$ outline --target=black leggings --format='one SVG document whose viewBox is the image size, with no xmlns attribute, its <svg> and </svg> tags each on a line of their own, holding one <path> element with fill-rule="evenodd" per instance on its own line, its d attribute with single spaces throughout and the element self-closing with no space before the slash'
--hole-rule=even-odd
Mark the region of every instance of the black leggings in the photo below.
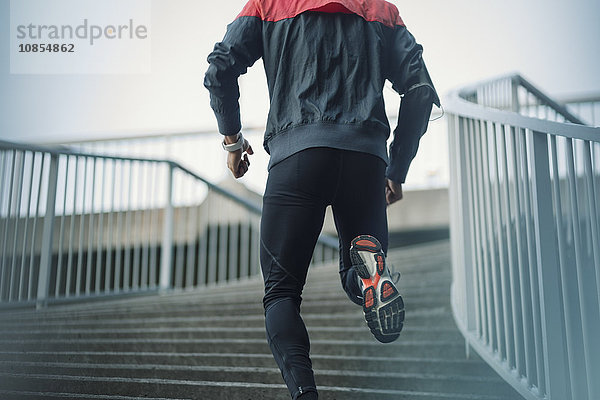
<svg viewBox="0 0 600 400">
<path fill-rule="evenodd" d="M 339 239 L 340 259 L 339 271 L 342 285 L 349 298 L 356 304 L 361 305 L 361 294 L 356 275 L 350 261 L 349 249 L 352 239 L 359 235 L 370 234 L 379 240 L 386 252 L 388 241 L 385 195 L 385 162 L 378 157 L 364 153 L 328 148 L 312 148 L 299 152 L 271 167 L 264 196 L 261 226 L 261 264 L 265 287 L 264 305 L 265 311 L 267 339 L 273 354 L 293 399 L 304 398 L 316 398 L 316 389 L 309 352 L 310 346 L 307 331 L 300 314 L 301 295 L 316 242 L 322 228 L 326 207 L 331 204 Z"/>
</svg>

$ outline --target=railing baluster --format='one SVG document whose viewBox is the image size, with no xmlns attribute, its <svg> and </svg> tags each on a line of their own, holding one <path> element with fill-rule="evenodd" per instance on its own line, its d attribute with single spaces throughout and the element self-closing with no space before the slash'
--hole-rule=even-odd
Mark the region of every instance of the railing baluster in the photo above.
<svg viewBox="0 0 600 400">
<path fill-rule="evenodd" d="M 78 251 L 77 256 L 77 269 L 75 291 L 76 298 L 80 296 L 82 283 L 82 273 L 83 255 L 84 251 L 83 247 L 85 222 L 85 213 L 87 194 L 87 169 L 88 171 L 87 162 L 87 158 L 83 156 L 83 187 L 82 196 L 81 211 L 79 217 L 80 221 L 79 230 Z"/>
<path fill-rule="evenodd" d="M 140 269 L 142 245 L 141 245 L 143 233 L 143 208 L 142 206 L 143 202 L 142 198 L 143 188 L 142 165 L 138 162 L 136 162 L 136 185 L 132 185 L 132 187 L 136 187 L 135 191 L 134 189 L 135 207 L 133 218 L 133 228 L 132 230 L 134 242 L 131 246 L 133 250 L 132 275 L 131 282 L 131 288 L 136 291 L 140 288 Z"/>
<path fill-rule="evenodd" d="M 526 144 L 527 131 L 521 129 L 518 134 L 519 144 L 519 152 L 523 176 L 522 183 L 523 205 L 527 243 L 528 269 L 526 272 L 526 279 L 529 285 L 529 291 L 531 302 L 532 322 L 532 338 L 535 351 L 536 381 L 536 385 L 541 392 L 545 392 L 545 385 L 543 368 L 544 368 L 541 331 L 540 306 L 539 285 L 537 271 L 534 267 L 536 264 L 536 251 L 535 234 L 533 224 L 531 192 L 532 191 L 530 180 L 531 179 L 527 157 L 528 151 Z"/>
<path fill-rule="evenodd" d="M 229 254 L 229 280 L 236 280 L 240 278 L 238 270 L 239 262 L 238 256 L 240 247 L 238 242 L 239 236 L 239 218 L 237 212 L 234 219 L 231 215 L 232 214 L 228 213 L 228 220 L 227 224 L 228 226 L 229 236 L 228 241 L 230 249 Z M 233 208 L 233 206 L 229 200 L 228 202 L 229 208 Z"/>
<path fill-rule="evenodd" d="M 584 348 L 582 335 L 578 331 L 581 324 L 581 318 L 579 305 L 577 280 L 571 270 L 571 264 L 567 259 L 568 244 L 565 237 L 565 227 L 563 221 L 561 185 L 557 147 L 557 140 L 556 136 L 550 136 L 550 159 L 552 163 L 552 178 L 553 199 L 555 206 L 555 219 L 561 281 L 562 297 L 566 330 L 565 336 L 566 340 L 564 344 L 568 354 L 569 363 L 565 365 L 569 372 L 570 380 L 567 384 L 572 399 L 583 399 L 588 398 L 587 384 L 576 384 L 586 373 Z"/>
<path fill-rule="evenodd" d="M 493 124 L 493 132 L 490 133 L 491 139 L 492 149 L 491 153 L 492 157 L 492 165 L 494 165 L 494 173 L 491 177 L 494 182 L 492 194 L 492 207 L 495 211 L 495 222 L 499 259 L 498 271 L 500 280 L 498 289 L 502 305 L 501 310 L 502 318 L 501 322 L 502 328 L 499 332 L 499 337 L 503 337 L 500 343 L 504 347 L 501 353 L 511 367 L 514 365 L 513 343 L 511 339 L 512 323 L 509 312 L 512 307 L 508 291 L 507 277 L 506 276 L 508 269 L 506 258 L 506 242 L 503 233 L 502 225 L 503 217 L 502 203 L 500 199 L 500 164 L 497 139 L 500 128 L 495 124 Z"/>
<path fill-rule="evenodd" d="M 475 248 L 471 245 L 474 232 L 474 227 L 472 215 L 468 210 L 472 209 L 472 187 L 471 177 L 473 170 L 470 166 L 471 154 L 469 143 L 469 135 L 462 135 L 467 122 L 462 118 L 454 117 L 452 136 L 450 141 L 454 146 L 450 153 L 456 165 L 455 174 L 456 184 L 449 189 L 455 191 L 451 197 L 457 203 L 451 208 L 459 213 L 459 233 L 451 236 L 452 239 L 466 244 L 456 265 L 462 265 L 464 273 L 464 288 L 465 294 L 464 303 L 467 320 L 467 328 L 472 331 L 478 331 L 479 322 L 478 301 L 467 301 L 475 298 L 476 288 L 476 274 L 474 266 L 474 256 Z M 458 157 L 457 154 L 465 154 L 465 157 Z"/>
<path fill-rule="evenodd" d="M 494 330 L 492 331 L 494 339 L 493 343 L 493 347 L 498 353 L 502 360 L 505 356 L 505 352 L 502 335 L 503 328 L 502 323 L 502 312 L 499 306 L 501 303 L 499 290 L 498 265 L 496 253 L 497 248 L 496 244 L 500 238 L 494 238 L 494 227 L 498 222 L 494 220 L 494 215 L 492 211 L 493 205 L 493 199 L 491 191 L 491 176 L 489 155 L 490 151 L 488 138 L 491 134 L 489 130 L 489 124 L 483 120 L 482 125 L 482 152 L 484 183 L 485 209 L 487 239 L 489 259 L 489 270 L 493 311 L 491 318 L 493 322 Z"/>
<path fill-rule="evenodd" d="M 244 222 L 244 220 L 241 221 L 240 244 L 240 268 L 242 276 L 246 277 L 250 276 L 251 272 L 250 273 L 251 268 L 249 260 L 250 232 L 251 221 L 251 217 L 249 214 Z"/>
<path fill-rule="evenodd" d="M 39 153 L 41 166 L 38 176 L 37 188 L 34 218 L 32 230 L 34 232 L 31 243 L 30 250 L 29 280 L 28 285 L 28 301 L 36 298 L 37 294 L 34 290 L 36 283 L 35 278 L 39 276 L 40 268 L 39 270 L 41 264 L 37 264 L 36 255 L 37 224 L 37 222 L 40 217 L 40 212 L 42 197 L 42 192 L 44 168 L 46 164 L 46 158 L 43 153 Z M 37 283 L 39 289 L 39 278 Z"/>
<path fill-rule="evenodd" d="M 218 227 L 215 212 L 213 212 L 212 207 L 215 200 L 215 193 L 211 189 L 208 194 L 208 221 L 209 225 L 208 252 L 208 278 L 207 283 L 210 284 L 215 283 L 217 278 L 217 255 Z"/>
<path fill-rule="evenodd" d="M 581 248 L 581 229 L 578 193 L 577 190 L 577 182 L 578 178 L 575 172 L 574 149 L 573 143 L 571 139 L 567 139 L 567 169 L 569 185 L 569 190 L 571 197 L 571 207 L 574 237 L 575 258 L 579 289 L 579 299 L 582 315 L 583 339 L 584 343 L 588 386 L 589 394 L 590 398 L 596 398 L 600 396 L 600 389 L 598 386 L 600 383 L 595 375 L 599 369 L 600 357 L 600 344 L 597 339 L 597 335 L 600 331 L 600 315 L 598 302 L 590 301 L 588 297 L 597 298 L 597 291 L 595 275 L 595 271 L 591 268 L 585 265 L 583 252 Z"/>
<path fill-rule="evenodd" d="M 469 268 L 472 276 L 467 282 L 467 286 L 472 285 L 475 314 L 475 325 L 478 337 L 482 337 L 483 333 L 483 327 L 481 305 L 481 297 L 479 293 L 480 288 L 479 283 L 479 270 L 476 264 L 479 258 L 479 249 L 477 245 L 477 222 L 474 214 L 475 204 L 475 166 L 473 158 L 475 154 L 473 147 L 473 137 L 470 120 L 462 119 L 462 125 L 465 131 L 465 150 L 466 160 L 465 167 L 467 187 L 467 201 L 468 209 L 467 216 L 469 224 L 471 251 L 469 255 L 471 263 Z"/>
<path fill-rule="evenodd" d="M 153 227 L 151 222 L 153 210 L 152 203 L 151 205 L 152 195 L 151 187 L 152 185 L 151 178 L 152 165 L 147 163 L 143 164 L 145 170 L 144 177 L 144 200 L 142 208 L 143 212 L 143 224 L 144 228 L 142 231 L 142 251 L 141 274 L 141 285 L 142 289 L 147 289 L 149 286 L 150 250 L 152 239 L 152 229 Z"/>
<path fill-rule="evenodd" d="M 480 283 L 482 284 L 483 296 L 485 302 L 484 335 L 486 344 L 492 349 L 494 348 L 494 331 L 493 310 L 490 272 L 488 243 L 486 239 L 486 224 L 484 185 L 483 154 L 483 150 L 481 127 L 481 121 L 477 120 L 475 124 L 474 135 L 475 133 L 475 140 L 477 183 L 478 204 L 475 212 L 479 220 L 479 228 L 478 233 L 480 245 L 479 250 L 482 254 Z"/>
<path fill-rule="evenodd" d="M 204 286 L 207 282 L 207 271 L 208 265 L 207 256 L 209 225 L 208 218 L 209 220 L 209 203 L 208 203 L 210 192 L 207 188 L 205 196 L 205 200 L 201 205 L 201 206 L 198 224 L 200 228 L 199 235 L 199 241 L 198 256 L 199 262 L 197 284 L 199 286 Z"/>
<path fill-rule="evenodd" d="M 150 270 L 149 272 L 150 288 L 156 288 L 157 284 L 158 247 L 161 241 L 160 238 L 160 233 L 158 232 L 159 222 L 159 217 L 160 205 L 156 194 L 158 191 L 158 186 L 157 184 L 159 173 L 157 164 L 153 164 L 152 167 L 151 191 L 152 205 L 152 213 L 150 231 L 153 233 L 150 238 L 150 244 L 151 248 L 150 257 Z"/>
<path fill-rule="evenodd" d="M 27 294 L 26 285 L 28 278 L 28 272 L 26 269 L 27 249 L 27 245 L 29 241 L 29 220 L 31 216 L 31 207 L 34 173 L 34 153 L 30 152 L 31 157 L 29 179 L 29 186 L 27 192 L 27 196 L 25 224 L 25 231 L 23 235 L 23 241 L 21 245 L 21 260 L 20 271 L 19 294 L 19 299 L 22 300 L 26 299 Z M 34 231 L 31 235 L 35 235 Z"/>
<path fill-rule="evenodd" d="M 7 194 L 7 212 L 6 223 L 4 227 L 0 269 L 2 273 L 1 277 L 0 294 L 0 299 L 10 301 L 10 278 L 7 262 L 7 249 L 9 233 L 9 228 L 11 220 L 11 216 L 13 192 L 14 173 L 16 162 L 16 151 L 11 151 L 12 156 L 11 166 L 9 170 L 9 176 L 8 178 L 9 182 Z"/>
<path fill-rule="evenodd" d="M 504 215 L 504 226 L 507 239 L 507 247 L 511 301 L 515 359 L 514 365 L 519 376 L 525 376 L 525 357 L 523 333 L 522 301 L 519 282 L 519 258 L 515 259 L 515 253 L 518 258 L 518 252 L 513 242 L 513 233 L 511 216 L 514 210 L 514 206 L 511 202 L 511 191 L 509 169 L 510 162 L 506 143 L 507 139 L 506 130 L 509 130 L 508 137 L 509 139 L 511 134 L 510 127 L 502 126 L 501 133 L 502 133 L 500 142 L 503 161 L 502 165 L 503 169 L 504 183 L 502 193 L 502 198 L 503 206 L 506 211 Z M 512 156 L 514 160 L 514 154 Z"/>
<path fill-rule="evenodd" d="M 51 272 L 52 256 L 53 230 L 55 214 L 58 168 L 58 156 L 52 155 L 50 158 L 50 162 L 47 191 L 42 240 L 37 295 L 36 308 L 45 307 L 49 292 L 50 276 Z"/>
<path fill-rule="evenodd" d="M 538 279 L 538 270 L 534 267 L 536 264 L 535 258 L 538 245 L 535 240 L 535 230 L 532 211 L 534 206 L 531 181 L 533 173 L 529 170 L 535 168 L 531 161 L 526 171 L 525 176 L 527 179 L 524 192 L 526 205 L 525 209 L 525 213 L 527 233 L 527 241 L 529 249 L 530 280 L 531 290 L 531 298 L 533 314 L 533 332 L 535 340 L 537 377 L 539 384 L 539 388 L 542 393 L 546 392 L 544 376 L 544 354 L 542 340 L 542 327 L 540 303 L 541 299 L 540 294 L 540 283 Z M 523 135 L 521 143 L 522 147 L 522 156 L 526 157 L 532 150 L 528 148 L 526 140 L 532 136 L 532 132 L 523 130 Z M 527 165 L 527 159 L 523 159 L 524 165 Z M 548 152 L 546 143 L 546 154 Z"/>
<path fill-rule="evenodd" d="M 556 295 L 560 293 L 559 278 L 560 274 L 556 238 L 556 230 L 553 218 L 554 213 L 551 187 L 547 137 L 545 133 L 537 132 L 532 132 L 528 135 L 529 147 L 529 161 L 531 166 L 533 215 L 535 223 L 536 256 L 537 260 L 531 264 L 532 270 L 537 268 L 538 274 L 534 277 L 540 280 L 536 283 L 539 288 L 539 302 L 541 310 L 541 327 L 540 338 L 543 342 L 544 368 L 545 376 L 539 377 L 541 394 L 547 392 L 550 399 L 567 399 L 567 386 L 562 382 L 566 373 L 565 368 L 568 364 L 568 359 L 563 349 L 565 341 L 564 332 L 564 320 L 560 298 Z M 536 353 L 543 350 L 536 348 Z"/>
<path fill-rule="evenodd" d="M 187 224 L 184 220 L 185 206 L 185 199 L 183 195 L 183 188 L 185 187 L 184 178 L 181 174 L 178 174 L 175 186 L 176 187 L 175 192 L 178 197 L 179 208 L 176 213 L 175 219 L 176 223 L 177 231 L 175 238 L 175 271 L 174 288 L 183 289 L 184 267 L 184 241 L 182 241 L 186 231 Z"/>
<path fill-rule="evenodd" d="M 126 193 L 125 224 L 124 252 L 122 288 L 125 292 L 130 292 L 132 287 L 131 280 L 131 258 L 135 242 L 135 238 L 132 237 L 132 213 L 136 212 L 133 210 L 134 204 L 132 196 L 133 178 L 133 162 L 129 161 L 127 164 L 128 168 L 127 169 L 128 173 L 126 187 Z"/>
<path fill-rule="evenodd" d="M 591 148 L 593 163 L 593 178 L 595 190 L 594 189 L 595 205 L 596 210 L 600 210 L 600 143 L 592 143 Z M 600 264 L 596 264 L 596 268 L 597 288 L 600 292 Z M 598 232 L 600 232 L 600 216 L 597 217 L 596 224 Z M 596 104 L 600 110 L 600 102 Z"/>
<path fill-rule="evenodd" d="M 14 186 L 15 192 L 14 191 L 15 200 L 14 204 L 15 214 L 15 219 L 13 237 L 13 242 L 11 254 L 11 276 L 9 288 L 9 298 L 13 299 L 16 301 L 20 300 L 18 284 L 20 280 L 20 274 L 17 268 L 17 252 L 19 233 L 19 227 L 21 220 L 22 196 L 24 179 L 25 157 L 25 152 L 19 152 L 19 162 L 17 166 L 16 177 L 16 181 Z"/>
<path fill-rule="evenodd" d="M 478 331 L 479 337 L 487 343 L 487 324 L 484 315 L 485 301 L 482 266 L 483 265 L 481 251 L 479 213 L 477 212 L 478 206 L 478 181 L 477 183 L 478 169 L 476 163 L 476 158 L 477 154 L 474 127 L 474 121 L 469 119 L 468 130 L 468 135 L 470 146 L 468 158 L 470 162 L 469 171 L 470 169 L 470 189 L 473 193 L 470 193 L 470 202 L 472 213 L 473 235 L 474 249 L 475 253 L 473 258 L 475 262 L 475 276 L 477 289 L 478 293 L 476 301 L 476 305 L 478 320 Z"/>
<path fill-rule="evenodd" d="M 591 240 L 591 245 L 593 264 L 599 268 L 600 264 L 600 239 L 598 231 L 598 212 L 596 206 L 596 199 L 599 195 L 600 191 L 600 187 L 597 187 L 594 181 L 594 173 L 592 163 L 592 153 L 590 147 L 593 143 L 585 141 L 583 144 L 582 162 L 584 166 L 584 174 L 587 187 L 587 192 L 588 196 L 587 201 L 588 202 L 587 206 L 589 218 L 589 225 Z M 598 298 L 600 304 L 600 275 L 596 274 Z"/>
<path fill-rule="evenodd" d="M 227 247 L 227 238 L 228 236 L 226 220 L 224 217 L 225 207 L 224 201 L 221 199 L 219 199 L 217 213 L 218 217 L 217 217 L 219 232 L 218 251 L 219 255 L 218 260 L 218 276 L 217 280 L 220 282 L 225 282 L 227 278 L 227 254 L 228 256 Z"/>
<path fill-rule="evenodd" d="M 161 262 L 159 284 L 159 289 L 164 292 L 172 288 L 171 282 L 172 262 L 173 237 L 174 219 L 173 194 L 174 185 L 173 181 L 174 177 L 174 168 L 172 164 L 168 164 L 167 181 L 165 211 L 163 218 L 163 233 L 161 251 Z"/>
<path fill-rule="evenodd" d="M 125 177 L 124 168 L 125 162 L 121 161 L 119 164 L 119 194 L 120 192 L 116 225 L 115 252 L 115 269 L 113 290 L 120 293 L 122 281 L 121 278 L 124 261 L 124 255 L 122 246 L 123 238 L 122 232 L 123 228 L 123 218 L 126 211 L 125 206 L 125 189 Z"/>
<path fill-rule="evenodd" d="M 92 171 L 90 209 L 88 227 L 88 239 L 86 255 L 86 282 L 85 291 L 86 295 L 90 295 L 92 283 L 92 264 L 94 248 L 94 227 L 95 219 L 94 215 L 96 188 L 96 174 L 97 160 L 94 156 L 92 159 Z"/>
<path fill-rule="evenodd" d="M 104 236 L 105 199 L 105 183 L 107 174 L 106 171 L 107 164 L 105 160 L 99 160 L 102 164 L 101 174 L 100 203 L 100 208 L 98 212 L 98 233 L 96 263 L 95 293 L 100 295 L 102 288 L 101 284 L 105 282 L 105 279 L 102 279 L 106 272 L 103 275 L 103 266 Z M 103 290 L 106 291 L 106 286 Z"/>
<path fill-rule="evenodd" d="M 69 167 L 69 156 L 65 157 L 62 157 L 58 160 L 64 160 L 64 190 L 62 190 L 62 211 L 60 215 L 60 220 L 58 240 L 58 254 L 57 263 L 56 280 L 54 296 L 56 298 L 60 297 L 64 271 L 63 259 L 64 247 L 64 236 L 65 232 L 64 230 L 65 224 L 66 206 L 68 185 Z"/>
<path fill-rule="evenodd" d="M 2 251 L 0 254 L 0 301 L 3 301 L 5 279 L 4 272 L 4 266 L 6 254 L 4 249 L 6 242 L 7 231 L 9 223 L 9 213 L 7 208 L 5 215 L 5 198 L 10 195 L 10 190 L 4 190 L 0 191 L 0 248 Z M 6 175 L 8 156 L 8 151 L 1 150 L 0 153 L 0 187 L 6 188 L 6 182 L 7 180 Z"/>
<path fill-rule="evenodd" d="M 260 245 L 259 226 L 260 224 L 259 217 L 255 215 L 250 216 L 252 222 L 251 224 L 250 249 L 250 272 L 249 276 L 254 276 L 260 274 L 260 256 L 259 258 Z"/>
<path fill-rule="evenodd" d="M 529 384 L 535 370 L 535 361 L 531 359 L 534 355 L 534 347 L 531 341 L 532 336 L 531 317 L 532 313 L 530 304 L 528 302 L 529 285 L 528 280 L 526 255 L 524 253 L 523 245 L 524 241 L 521 223 L 521 212 L 522 208 L 521 204 L 522 192 L 519 175 L 521 170 L 519 165 L 520 161 L 519 154 L 517 150 L 517 129 L 511 127 L 511 131 L 509 138 L 511 152 L 512 170 L 514 174 L 514 181 L 513 185 L 514 193 L 512 197 L 514 216 L 515 234 L 516 238 L 519 275 L 519 290 L 521 294 L 521 310 L 523 331 L 525 366 L 525 375 Z"/>
<path fill-rule="evenodd" d="M 69 297 L 72 293 L 73 277 L 73 249 L 75 230 L 75 218 L 77 210 L 78 192 L 79 161 L 79 157 L 75 155 L 74 161 L 75 167 L 73 179 L 73 190 L 72 199 L 73 197 L 72 208 L 70 217 L 69 242 L 67 261 L 67 271 L 65 291 L 65 297 Z"/>
<path fill-rule="evenodd" d="M 196 268 L 196 242 L 198 225 L 197 222 L 198 207 L 196 202 L 197 196 L 194 195 L 198 188 L 189 183 L 187 192 L 189 200 L 189 206 L 187 212 L 186 222 L 188 226 L 186 235 L 187 249 L 185 279 L 184 287 L 187 289 L 193 288 L 194 273 Z"/>
<path fill-rule="evenodd" d="M 108 233 L 106 246 L 106 257 L 105 280 L 104 286 L 107 293 L 115 290 L 115 288 L 110 286 L 114 279 L 112 270 L 113 266 L 113 254 L 112 250 L 114 230 L 113 219 L 115 212 L 115 208 L 116 178 L 116 160 L 111 160 L 111 173 L 109 179 L 109 174 L 106 174 L 110 182 L 109 211 L 107 216 L 108 222 Z"/>
</svg>

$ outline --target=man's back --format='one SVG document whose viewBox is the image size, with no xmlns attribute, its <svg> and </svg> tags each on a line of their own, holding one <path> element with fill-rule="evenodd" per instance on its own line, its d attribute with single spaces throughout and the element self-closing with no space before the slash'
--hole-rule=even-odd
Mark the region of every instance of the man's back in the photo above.
<svg viewBox="0 0 600 400">
<path fill-rule="evenodd" d="M 405 27 L 395 6 L 382 0 L 363 1 L 353 0 L 339 0 L 335 2 L 320 0 L 288 1 L 276 0 L 254 0 L 249 2 L 229 28 L 223 42 L 217 44 L 209 59 L 211 66 L 207 73 L 205 83 L 213 95 L 211 104 L 216 111 L 222 134 L 233 134 L 240 130 L 239 119 L 234 123 L 220 119 L 219 110 L 229 111 L 230 115 L 236 114 L 232 105 L 220 100 L 228 96 L 237 100 L 237 82 L 234 88 L 223 84 L 233 74 L 241 74 L 259 58 L 263 58 L 270 94 L 270 109 L 265 132 L 264 147 L 271 156 L 269 166 L 273 165 L 305 148 L 328 146 L 347 150 L 367 152 L 388 162 L 386 143 L 390 130 L 384 107 L 383 88 L 386 79 L 391 81 L 395 90 L 404 95 L 415 83 L 432 86 L 421 58 L 422 49 Z"/>
<path fill-rule="evenodd" d="M 371 135 L 375 131 L 387 135 L 390 129 L 385 112 L 382 91 L 386 76 L 386 28 L 379 23 L 368 22 L 355 14 L 328 14 L 317 12 L 306 12 L 292 19 L 264 25 L 264 61 L 271 101 L 267 130 L 268 135 L 275 135 L 294 125 L 329 123 L 367 127 Z"/>
</svg>

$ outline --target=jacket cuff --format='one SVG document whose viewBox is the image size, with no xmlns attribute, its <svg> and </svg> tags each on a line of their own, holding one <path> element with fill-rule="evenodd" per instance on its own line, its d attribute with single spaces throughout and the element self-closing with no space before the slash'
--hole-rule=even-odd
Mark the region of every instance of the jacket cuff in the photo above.
<svg viewBox="0 0 600 400">
<path fill-rule="evenodd" d="M 229 113 L 221 113 L 215 112 L 216 120 L 217 118 L 218 129 L 221 134 L 226 136 L 238 134 L 241 130 L 240 114 L 238 109 L 238 112 L 233 114 Z"/>
<path fill-rule="evenodd" d="M 386 178 L 392 181 L 400 184 L 404 184 L 408 173 L 408 165 L 390 164 L 386 170 Z"/>
</svg>

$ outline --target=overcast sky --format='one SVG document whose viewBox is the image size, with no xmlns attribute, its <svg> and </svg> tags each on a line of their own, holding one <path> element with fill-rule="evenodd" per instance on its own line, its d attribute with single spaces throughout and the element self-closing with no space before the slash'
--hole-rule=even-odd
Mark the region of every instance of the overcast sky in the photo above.
<svg viewBox="0 0 600 400">
<path fill-rule="evenodd" d="M 208 95 L 202 84 L 203 75 L 207 65 L 205 60 L 214 43 L 222 37 L 226 26 L 242 8 L 245 0 L 222 0 L 215 2 L 192 0 L 152 0 L 152 20 L 150 31 L 152 42 L 151 74 L 113 75 L 11 75 L 9 65 L 9 38 L 10 0 L 0 0 L 0 105 L 0 139 L 52 142 L 74 138 L 90 138 L 161 131 L 213 131 L 216 125 L 208 105 Z M 426 59 L 433 79 L 442 94 L 455 86 L 517 70 L 551 95 L 600 91 L 600 2 L 596 0 L 511 0 L 497 1 L 465 0 L 450 1 L 430 0 L 396 0 L 396 4 L 407 26 L 424 46 Z M 242 112 L 245 126 L 263 126 L 268 102 L 261 61 L 242 80 Z M 394 99 L 389 101 L 392 109 L 396 106 Z"/>
</svg>

